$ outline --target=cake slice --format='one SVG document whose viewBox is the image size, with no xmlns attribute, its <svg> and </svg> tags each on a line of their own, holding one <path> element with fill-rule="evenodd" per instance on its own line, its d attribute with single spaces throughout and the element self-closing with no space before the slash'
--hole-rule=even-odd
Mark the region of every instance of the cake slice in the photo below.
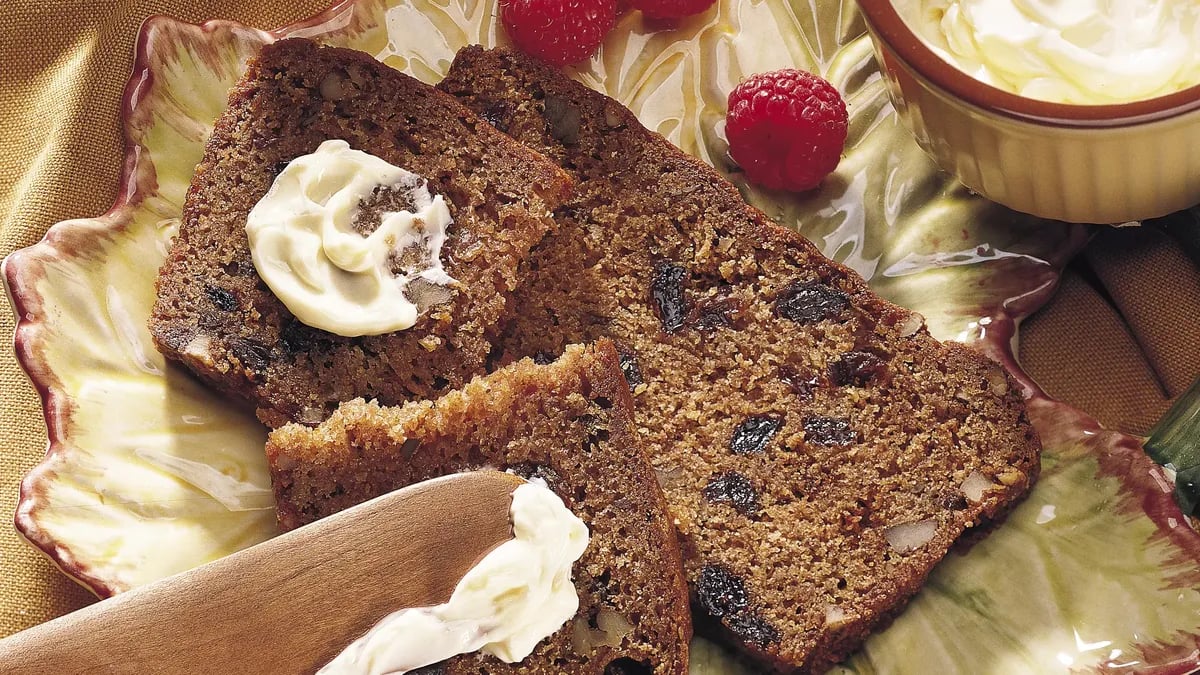
<svg viewBox="0 0 1200 675">
<path fill-rule="evenodd" d="M 516 139 L 564 166 L 578 182 L 573 197 L 556 211 L 559 229 L 533 250 L 498 350 L 499 362 L 532 355 L 551 358 L 569 344 L 609 336 L 616 344 L 635 397 L 635 421 L 678 527 L 698 627 L 744 649 L 770 670 L 820 673 L 856 648 L 869 632 L 898 612 L 960 536 L 1001 516 L 1029 491 L 1039 469 L 1039 441 L 1027 418 L 1021 392 L 1000 366 L 963 345 L 941 343 L 929 335 L 920 316 L 880 299 L 854 272 L 824 257 L 802 236 L 774 224 L 715 171 L 646 129 L 621 104 L 519 54 L 468 47 L 459 53 L 441 87 Z"/>
<path fill-rule="evenodd" d="M 316 429 L 294 424 L 273 431 L 266 446 L 282 526 L 293 528 L 405 485 L 454 472 L 492 466 L 543 480 L 589 528 L 591 542 L 572 573 L 581 603 L 576 617 L 539 646 L 526 661 L 510 665 L 480 653 L 456 657 L 441 664 L 439 673 L 624 674 L 685 674 L 691 626 L 679 550 L 661 491 L 631 426 L 631 400 L 614 347 L 606 341 L 588 347 L 572 346 L 555 363 L 540 365 L 522 360 L 438 399 L 389 408 L 360 400 L 348 402 Z"/>
<path fill-rule="evenodd" d="M 571 187 L 568 177 L 554 164 L 486 124 L 451 97 L 353 50 L 322 47 L 304 39 L 288 39 L 265 46 L 232 92 L 227 110 L 220 116 L 186 197 L 182 225 L 159 276 L 150 328 L 157 348 L 220 390 L 254 403 L 263 421 L 273 427 L 290 420 L 314 424 L 325 418 L 340 402 L 362 396 L 393 404 L 459 387 L 482 369 L 491 337 L 515 283 L 517 266 L 553 225 L 550 213 Z M 345 337 L 301 323 L 263 282 L 252 260 L 246 232 L 247 216 L 288 163 L 334 138 L 421 177 L 432 194 L 444 197 L 453 220 L 440 253 L 447 273 L 459 283 L 426 295 L 428 305 L 411 328 L 383 334 Z M 381 210 L 406 208 L 398 194 L 384 191 L 375 204 L 360 203 L 355 225 L 365 235 L 378 225 Z"/>
</svg>

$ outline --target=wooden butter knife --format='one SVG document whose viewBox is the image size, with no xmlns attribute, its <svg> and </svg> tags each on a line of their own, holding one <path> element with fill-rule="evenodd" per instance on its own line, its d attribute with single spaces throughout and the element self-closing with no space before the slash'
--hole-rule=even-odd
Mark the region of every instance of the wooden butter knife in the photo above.
<svg viewBox="0 0 1200 675">
<path fill-rule="evenodd" d="M 25 674 L 122 673 L 136 674 L 229 673 L 293 674 L 315 672 L 387 614 L 400 609 L 446 603 L 461 577 L 492 549 L 512 537 L 510 513 L 513 490 L 524 481 L 515 476 L 494 470 L 456 474 L 407 487 L 203 566 L 130 591 L 0 640 L 0 672 Z"/>
</svg>

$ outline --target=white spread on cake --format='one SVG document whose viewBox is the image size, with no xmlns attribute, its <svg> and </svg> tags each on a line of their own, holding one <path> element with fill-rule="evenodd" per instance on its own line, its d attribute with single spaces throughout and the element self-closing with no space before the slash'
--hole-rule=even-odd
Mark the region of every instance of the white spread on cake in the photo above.
<svg viewBox="0 0 1200 675">
<path fill-rule="evenodd" d="M 321 670 L 322 675 L 377 675 L 403 673 L 465 653 L 482 651 L 511 664 L 528 657 L 537 644 L 563 626 L 578 610 L 578 598 L 571 576 L 572 564 L 582 556 L 589 543 L 589 530 L 550 489 L 537 481 L 524 484 L 514 490 L 511 509 L 514 537 L 491 551 L 461 579 L 447 603 L 430 607 L 404 609 L 387 616 Z"/>
<path fill-rule="evenodd" d="M 351 148 L 345 140 L 326 140 L 312 153 L 295 158 L 279 174 L 268 192 L 248 214 L 246 228 L 255 268 L 270 289 L 302 323 L 343 336 L 374 335 L 411 328 L 430 289 L 457 283 L 443 270 L 440 253 L 452 217 L 441 195 L 432 198 L 423 179 L 376 156 Z M 366 237 L 353 227 L 365 204 L 381 190 L 404 193 L 412 205 L 412 211 L 381 211 L 379 226 Z"/>
<path fill-rule="evenodd" d="M 1200 3 L 1195 0 L 894 0 L 896 7 L 916 33 L 941 56 L 978 80 L 1027 97 L 1071 104 L 1104 104 L 1128 102 L 1168 94 L 1200 83 Z"/>
</svg>

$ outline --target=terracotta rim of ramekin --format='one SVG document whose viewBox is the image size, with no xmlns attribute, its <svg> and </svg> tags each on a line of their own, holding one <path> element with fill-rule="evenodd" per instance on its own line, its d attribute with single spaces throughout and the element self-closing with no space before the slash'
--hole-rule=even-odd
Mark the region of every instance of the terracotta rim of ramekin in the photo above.
<svg viewBox="0 0 1200 675">
<path fill-rule="evenodd" d="M 896 9 L 892 0 L 857 0 L 859 7 L 872 30 L 890 50 L 918 75 L 944 91 L 978 108 L 1018 120 L 1053 126 L 1077 128 L 1102 128 L 1128 126 L 1171 118 L 1200 109 L 1200 84 L 1167 95 L 1121 104 L 1083 105 L 1058 103 L 1022 97 L 979 81 L 937 55 L 908 25 Z"/>
</svg>

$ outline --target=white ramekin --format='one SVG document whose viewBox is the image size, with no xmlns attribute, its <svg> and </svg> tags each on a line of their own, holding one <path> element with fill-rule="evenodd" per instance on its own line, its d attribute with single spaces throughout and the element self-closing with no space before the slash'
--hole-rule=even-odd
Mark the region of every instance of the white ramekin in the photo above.
<svg viewBox="0 0 1200 675">
<path fill-rule="evenodd" d="M 978 81 L 939 57 L 913 32 L 889 0 L 858 0 L 894 103 L 922 147 L 969 188 L 1000 204 L 1042 217 L 1085 223 L 1121 223 L 1165 215 L 1200 203 L 1200 85 L 1162 97 L 1114 105 L 1070 105 L 1025 98 Z"/>
</svg>

